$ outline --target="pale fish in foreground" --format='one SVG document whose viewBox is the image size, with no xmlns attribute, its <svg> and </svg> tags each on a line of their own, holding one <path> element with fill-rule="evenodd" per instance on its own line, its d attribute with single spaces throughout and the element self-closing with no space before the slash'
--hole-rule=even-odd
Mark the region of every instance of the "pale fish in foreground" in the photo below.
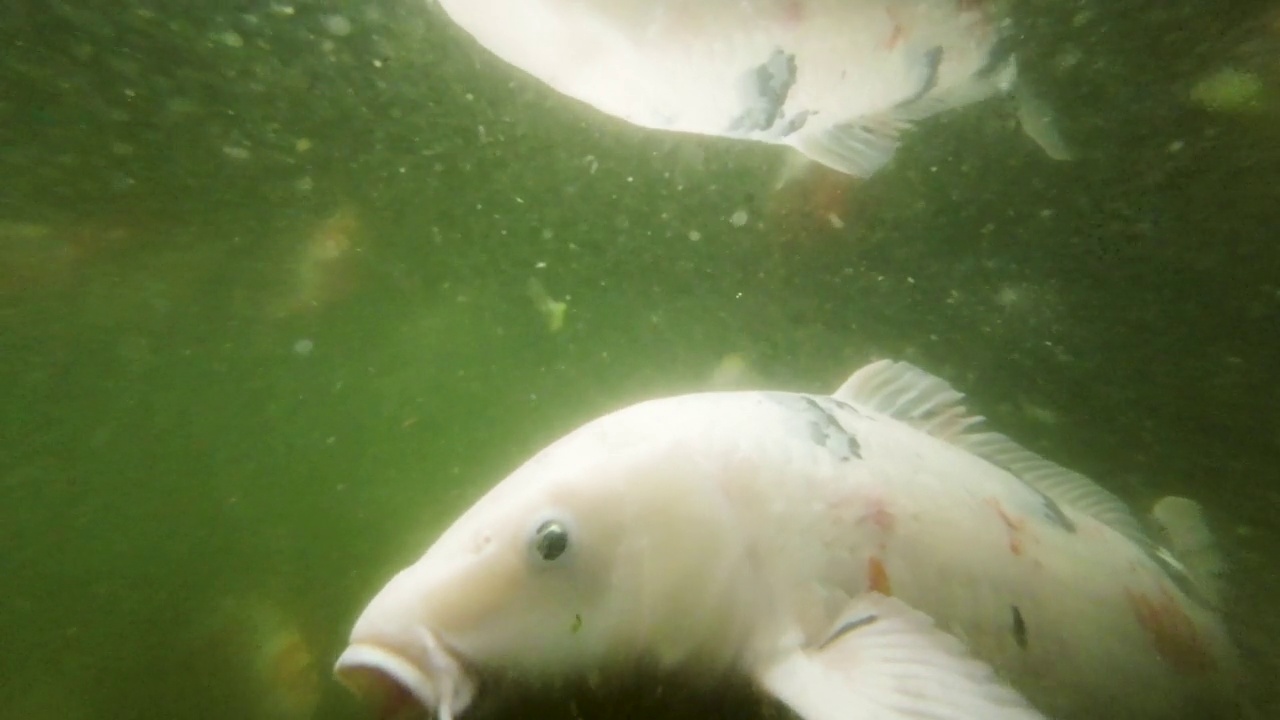
<svg viewBox="0 0 1280 720">
<path fill-rule="evenodd" d="M 1045 107 L 1021 84 L 1015 92 L 1016 61 L 1006 50 L 987 0 L 436 0 L 450 18 L 489 51 L 556 90 L 641 127 L 790 145 L 808 158 L 852 176 L 869 176 L 893 158 L 901 133 L 920 120 L 1000 94 L 1014 93 L 1023 129 L 1057 160 L 1071 156 Z"/>
<path fill-rule="evenodd" d="M 335 671 L 352 688 L 390 687 L 446 720 L 466 710 L 491 677 L 521 677 L 535 683 L 587 677 L 630 677 L 642 670 L 707 681 L 743 676 L 805 720 L 906 719 L 1057 720 L 1201 718 L 1234 701 L 1237 658 L 1218 611 L 1221 561 L 1195 502 L 1163 498 L 1152 514 L 1164 537 L 1150 538 L 1120 500 L 1089 480 L 984 429 L 949 384 L 907 363 L 880 361 L 860 369 L 831 396 L 757 391 L 699 393 L 641 402 L 590 422 L 537 454 L 472 506 L 413 564 L 391 579 L 360 615 Z"/>
</svg>

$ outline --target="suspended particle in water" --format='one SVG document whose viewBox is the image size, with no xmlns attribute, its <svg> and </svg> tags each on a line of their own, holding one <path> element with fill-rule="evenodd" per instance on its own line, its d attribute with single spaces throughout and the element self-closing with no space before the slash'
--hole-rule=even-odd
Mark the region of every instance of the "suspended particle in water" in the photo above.
<svg viewBox="0 0 1280 720">
<path fill-rule="evenodd" d="M 353 27 L 351 21 L 341 15 L 327 15 L 321 20 L 325 28 L 330 34 L 339 37 L 344 37 L 351 33 Z"/>
<path fill-rule="evenodd" d="M 748 221 L 749 217 L 746 209 L 739 209 L 733 213 L 730 218 L 730 223 L 735 227 L 743 227 Z"/>
<path fill-rule="evenodd" d="M 310 339 L 304 338 L 296 341 L 293 345 L 293 351 L 300 356 L 307 356 L 314 350 L 314 342 Z"/>
<path fill-rule="evenodd" d="M 213 34 L 212 39 L 228 47 L 237 48 L 243 47 L 244 41 L 242 37 L 236 32 L 232 30 L 227 30 L 222 32 Z"/>
</svg>

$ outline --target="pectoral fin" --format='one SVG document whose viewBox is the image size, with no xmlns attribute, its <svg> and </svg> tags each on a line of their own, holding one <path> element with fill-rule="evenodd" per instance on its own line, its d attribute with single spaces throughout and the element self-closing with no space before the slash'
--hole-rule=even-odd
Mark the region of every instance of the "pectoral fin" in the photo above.
<svg viewBox="0 0 1280 720">
<path fill-rule="evenodd" d="M 969 655 L 961 641 L 937 628 L 928 616 L 895 599 L 873 592 L 855 598 L 822 642 L 812 647 L 799 649 L 763 670 L 757 677 L 762 686 L 806 720 L 1045 720 L 1044 716 L 1032 708 L 1023 697 L 1001 681 L 990 667 Z"/>
</svg>

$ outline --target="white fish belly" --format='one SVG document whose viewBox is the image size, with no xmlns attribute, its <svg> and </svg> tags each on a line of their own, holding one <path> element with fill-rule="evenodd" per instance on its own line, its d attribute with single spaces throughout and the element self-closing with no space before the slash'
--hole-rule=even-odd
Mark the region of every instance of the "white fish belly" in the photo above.
<svg viewBox="0 0 1280 720">
<path fill-rule="evenodd" d="M 440 0 L 449 15 L 490 51 L 564 94 L 643 127 L 779 142 L 809 122 L 811 131 L 881 112 L 918 94 L 925 85 L 938 90 L 967 80 L 987 62 L 996 38 L 986 15 L 955 0 L 521 0 Z M 935 51 L 940 61 L 931 68 L 921 58 Z"/>
</svg>

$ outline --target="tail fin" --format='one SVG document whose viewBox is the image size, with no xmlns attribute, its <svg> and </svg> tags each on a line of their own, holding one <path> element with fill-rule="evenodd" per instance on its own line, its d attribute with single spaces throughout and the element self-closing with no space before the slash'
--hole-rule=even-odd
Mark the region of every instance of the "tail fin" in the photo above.
<svg viewBox="0 0 1280 720">
<path fill-rule="evenodd" d="M 1160 529 L 1165 543 L 1169 549 L 1186 568 L 1191 577 L 1202 589 L 1215 605 L 1220 606 L 1224 590 L 1226 565 L 1199 504 L 1186 498 L 1170 496 L 1156 502 L 1151 512 L 1152 517 Z"/>
</svg>

